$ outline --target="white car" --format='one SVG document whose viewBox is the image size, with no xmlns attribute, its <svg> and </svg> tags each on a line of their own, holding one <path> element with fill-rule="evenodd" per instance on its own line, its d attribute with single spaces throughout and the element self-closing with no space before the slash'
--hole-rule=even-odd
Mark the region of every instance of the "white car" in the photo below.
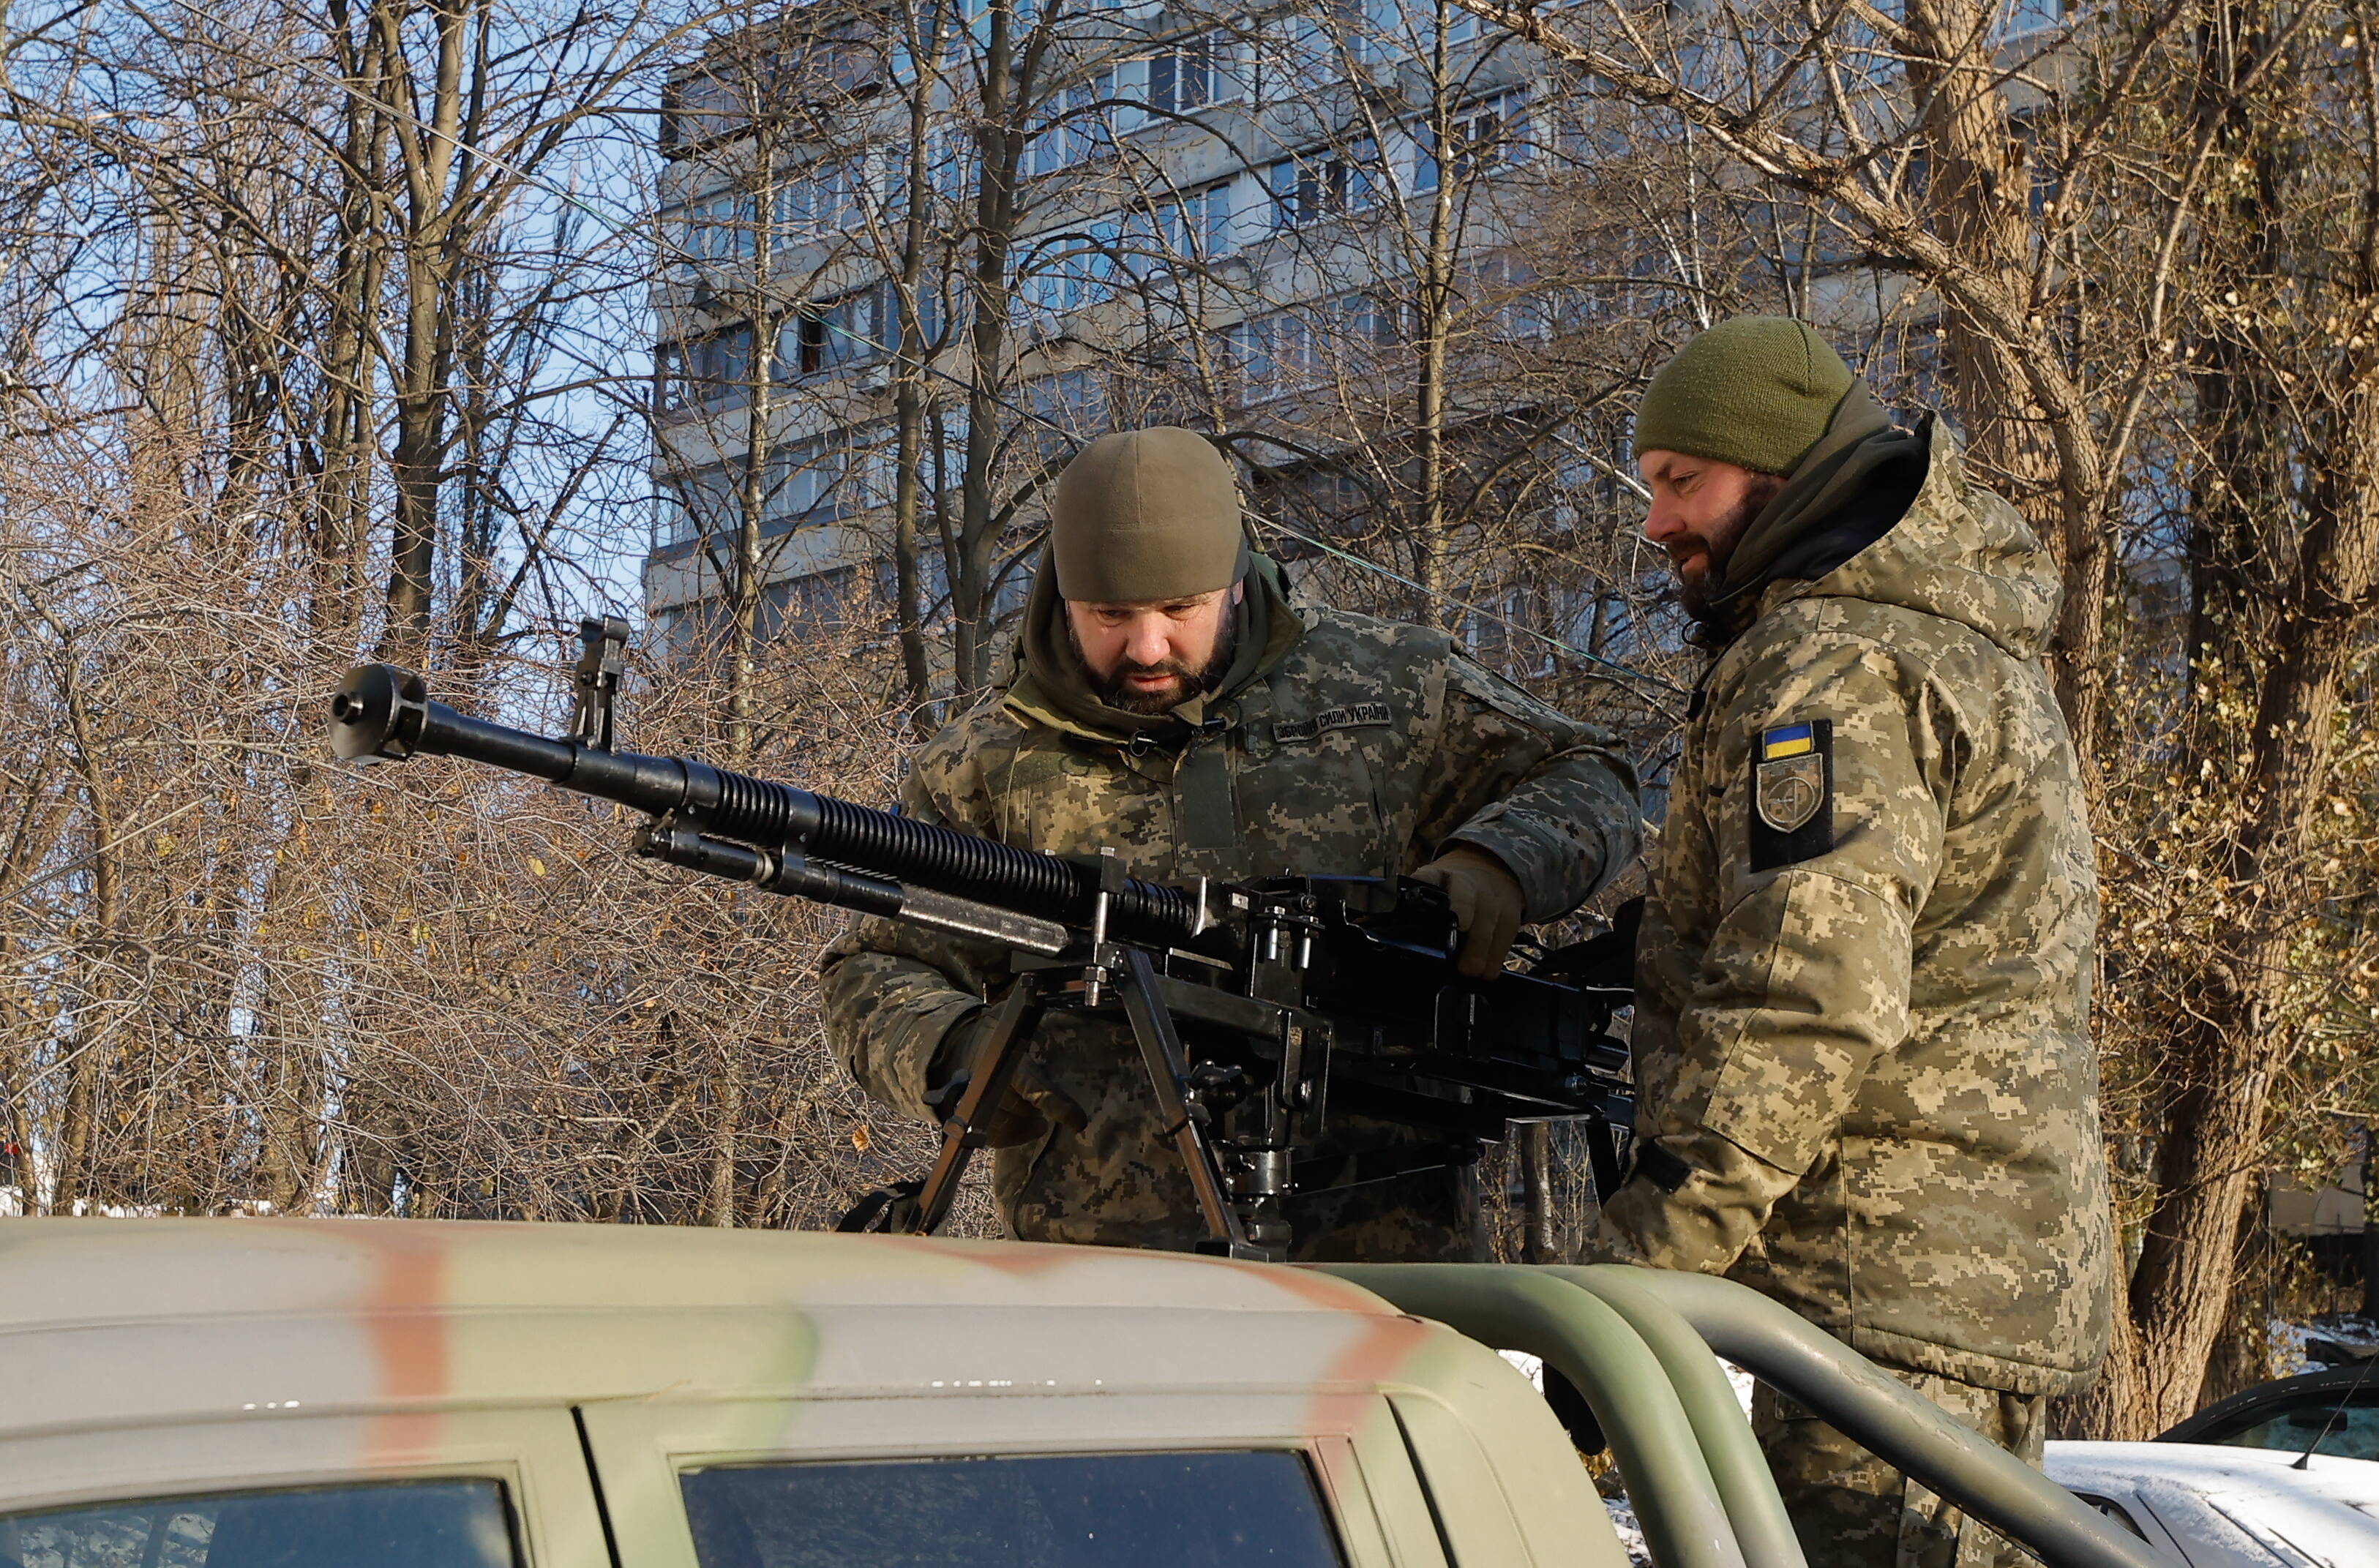
<svg viewBox="0 0 2379 1568">
<path fill-rule="evenodd" d="M 2046 1469 L 2049 1477 L 2187 1568 L 2373 1568 L 2379 1563 L 2379 1462 L 2317 1455 L 2299 1465 L 2300 1454 L 2275 1449 L 2158 1442 L 2052 1442 L 2047 1445 Z"/>
</svg>

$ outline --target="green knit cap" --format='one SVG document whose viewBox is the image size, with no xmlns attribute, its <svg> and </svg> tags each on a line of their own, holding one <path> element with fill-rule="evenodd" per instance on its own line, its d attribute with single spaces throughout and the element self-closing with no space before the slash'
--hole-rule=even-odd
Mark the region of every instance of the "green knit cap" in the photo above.
<svg viewBox="0 0 2379 1568">
<path fill-rule="evenodd" d="M 1759 473 L 1790 476 L 1819 440 L 1855 378 L 1838 354 L 1804 322 L 1781 317 L 1742 316 L 1721 323 L 1695 336 L 1654 376 L 1640 403 L 1632 441 L 1635 456 L 1660 449 L 1723 462 Z"/>
<path fill-rule="evenodd" d="M 1228 461 L 1205 438 L 1179 427 L 1156 427 L 1103 436 L 1081 450 L 1059 475 L 1049 503 L 1051 552 L 1060 596 L 1068 600 L 1122 603 L 1195 596 L 1228 587 L 1246 573 L 1249 556 L 1234 473 Z"/>
</svg>

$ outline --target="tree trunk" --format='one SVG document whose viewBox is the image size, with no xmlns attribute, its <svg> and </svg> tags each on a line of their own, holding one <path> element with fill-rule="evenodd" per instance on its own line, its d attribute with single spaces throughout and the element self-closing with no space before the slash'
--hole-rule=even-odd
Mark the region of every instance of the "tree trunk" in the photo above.
<svg viewBox="0 0 2379 1568">
<path fill-rule="evenodd" d="M 733 1227 L 736 1223 L 735 1182 L 743 1095 L 742 1085 L 731 1064 L 723 1064 L 716 1081 L 718 1112 L 715 1147 L 710 1160 L 706 1209 L 706 1224 L 718 1227 Z"/>
<path fill-rule="evenodd" d="M 437 55 L 429 93 L 428 124 L 400 132 L 406 195 L 400 250 L 404 265 L 404 332 L 397 372 L 395 432 L 390 457 L 394 493 L 388 621 L 382 638 L 382 657 L 417 665 L 427 663 L 431 643 L 431 612 L 445 455 L 453 320 L 448 310 L 457 214 L 449 200 L 464 105 L 465 11 L 455 0 L 432 0 Z M 392 62 L 405 59 L 402 38 L 405 9 L 395 0 L 380 0 L 374 10 L 385 54 Z M 415 125 L 412 104 L 389 103 L 389 119 L 401 126 Z M 392 98 L 415 85 L 402 74 L 390 76 Z"/>
<path fill-rule="evenodd" d="M 765 128 L 757 137 L 749 185 L 753 230 L 753 269 L 745 314 L 752 338 L 745 391 L 745 452 L 737 496 L 738 509 L 727 596 L 728 712 L 726 747 L 730 764 L 740 770 L 749 768 L 756 747 L 756 714 L 761 647 L 767 634 L 764 537 L 774 451 L 776 348 L 788 314 L 777 302 L 773 277 L 778 144 L 773 131 Z M 755 85 L 754 124 L 767 108 Z"/>
<path fill-rule="evenodd" d="M 2295 1039 L 2285 1007 L 2292 954 L 2312 893 L 2300 858 L 2315 812 L 2323 804 L 2341 680 L 2354 653 L 2353 618 L 2379 586 L 2379 413 L 2372 350 L 2363 349 L 2345 370 L 2350 390 L 2305 494 L 2312 523 L 2273 634 L 2279 641 L 2264 678 L 2250 733 L 2239 825 L 2226 850 L 2224 898 L 2234 905 L 2195 971 L 2198 982 L 2174 1010 L 2165 1080 L 2179 1085 L 2157 1151 L 2156 1191 L 2128 1297 L 2141 1362 L 2118 1375 L 2119 1405 L 2108 1408 L 2109 1436 L 2148 1436 L 2195 1409 L 2203 1371 L 2229 1302 L 2240 1208 L 2264 1161 L 2265 1116 L 2275 1073 Z"/>
<path fill-rule="evenodd" d="M 78 1200 L 103 1200 L 92 1167 L 102 1084 L 111 1074 L 113 1022 L 104 1016 L 114 991 L 115 939 L 120 925 L 123 901 L 114 793 L 91 718 L 74 636 L 54 619 L 49 622 L 59 638 L 62 684 L 76 766 L 81 780 L 90 826 L 92 888 L 91 926 L 74 957 L 80 977 L 54 1176 L 52 1212 L 72 1214 Z"/>
<path fill-rule="evenodd" d="M 939 60 L 943 43 L 936 4 L 929 4 L 922 18 L 914 9 L 909 12 L 912 56 L 918 64 L 907 103 L 908 151 L 901 176 L 905 194 L 898 266 L 899 337 L 894 395 L 896 444 L 893 484 L 895 603 L 893 609 L 910 706 L 920 710 L 931 700 L 932 673 L 924 634 L 924 589 L 921 573 L 920 492 L 924 481 L 926 426 L 936 405 L 924 382 L 933 348 L 922 328 L 923 291 L 937 284 L 926 276 L 925 260 L 935 193 L 930 163 L 931 107 L 939 77 L 931 62 Z"/>
<path fill-rule="evenodd" d="M 2028 205 L 2030 171 L 1992 55 L 1992 27 L 2003 9 L 1992 0 L 1910 0 L 1904 16 L 1915 49 L 1905 71 L 1921 109 L 1928 171 L 1923 199 L 1932 228 L 1957 254 L 2014 300 L 2028 298 L 2034 230 Z M 2057 457 L 2023 365 L 2038 344 L 2009 341 L 1969 308 L 1950 302 L 1944 308 L 1941 340 L 1956 414 L 1967 440 L 1969 456 L 1993 488 L 2003 488 L 2049 541 L 2060 537 Z"/>
<path fill-rule="evenodd" d="M 951 586 L 957 691 L 961 694 L 982 689 L 991 681 L 990 623 L 995 609 L 993 575 L 1004 519 L 994 494 L 1007 371 L 1008 315 L 1013 290 L 1010 263 L 1020 202 L 1020 169 L 1035 49 L 1018 50 L 1017 18 L 1012 0 L 990 0 L 985 12 L 988 39 L 983 54 L 976 139 L 979 164 L 974 249 L 971 283 L 969 416 L 962 476 L 957 559 Z"/>
<path fill-rule="evenodd" d="M 2086 768 L 2093 774 L 2100 722 L 2104 604 L 2108 587 L 2104 477 L 2087 404 L 2077 396 L 2043 399 L 2042 379 L 2064 382 L 2033 299 L 2034 247 L 2039 242 L 2031 208 L 2031 160 L 2016 127 L 1995 54 L 1993 30 L 2003 9 L 1989 0 L 1911 0 L 1905 17 L 1913 48 L 1906 77 L 1920 106 L 1927 165 L 1922 201 L 1927 226 L 1966 269 L 1964 287 L 1942 291 L 1941 343 L 1955 415 L 1979 480 L 2014 502 L 2058 561 L 2066 585 L 2054 638 L 2059 694 Z M 1971 303 L 1979 292 L 2004 303 L 1987 315 Z"/>
<path fill-rule="evenodd" d="M 1521 1262 L 1534 1264 L 1568 1262 L 1560 1244 L 1552 1160 L 1551 1124 L 1542 1120 L 1516 1124 L 1512 1149 L 1520 1164 L 1523 1188 L 1523 1222 Z"/>
</svg>

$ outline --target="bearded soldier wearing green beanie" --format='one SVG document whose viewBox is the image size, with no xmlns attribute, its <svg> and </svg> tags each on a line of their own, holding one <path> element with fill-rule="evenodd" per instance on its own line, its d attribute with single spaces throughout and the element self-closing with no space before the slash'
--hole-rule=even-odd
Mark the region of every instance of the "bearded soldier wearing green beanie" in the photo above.
<svg viewBox="0 0 2379 1568">
<path fill-rule="evenodd" d="M 1633 1047 L 1638 1104 L 1636 1164 L 1603 1210 L 1598 1250 L 1615 1260 L 1730 1275 L 1782 1301 L 1899 1375 L 1955 1417 L 2037 1465 L 2046 1398 L 2086 1388 L 2106 1353 L 2111 1300 L 2107 1194 L 2087 1014 L 2097 907 L 2092 841 L 2075 754 L 2041 660 L 2060 593 L 2055 567 L 2013 507 L 1968 482 L 1951 437 L 1930 418 L 1899 429 L 1830 346 L 1800 321 L 1746 316 L 1698 335 L 1655 378 L 1641 402 L 1634 448 L 1651 501 L 1646 536 L 1667 551 L 1714 661 L 1693 696 L 1640 929 Z M 1997 1536 L 1763 1386 L 1753 1417 L 1811 1564 L 1948 1568 L 2020 1560 Z"/>
<path fill-rule="evenodd" d="M 1249 550 L 1231 467 L 1208 440 L 1187 430 L 1160 428 L 1102 437 L 1075 457 L 1053 489 L 1049 533 L 1007 680 L 920 751 L 903 790 L 906 813 L 1035 850 L 1081 855 L 1112 846 L 1136 876 L 1169 882 L 1291 874 L 1414 875 L 1444 887 L 1464 933 L 1459 965 L 1473 976 L 1494 971 L 1521 924 L 1564 915 L 1636 856 L 1639 823 L 1632 771 L 1616 747 L 1465 658 L 1444 633 L 1291 604 L 1274 563 Z M 1060 1010 L 1046 1014 L 993 1133 L 996 1199 L 1009 1232 L 1021 1239 L 1186 1249 L 1203 1233 L 1188 1176 L 1168 1146 L 1129 1029 L 1113 1019 Z M 926 1119 L 1008 979 L 1006 950 L 869 918 L 830 949 L 824 972 L 828 1035 L 862 1087 L 892 1109 Z M 1481 1202 L 1468 1170 L 1444 1164 L 1367 1181 L 1419 1140 L 1395 1127 L 1333 1117 L 1328 1147 L 1299 1156 L 1299 1173 L 1339 1172 L 1337 1181 L 1289 1201 L 1296 1256 L 1314 1260 L 1459 1260 L 1486 1256 Z"/>
</svg>

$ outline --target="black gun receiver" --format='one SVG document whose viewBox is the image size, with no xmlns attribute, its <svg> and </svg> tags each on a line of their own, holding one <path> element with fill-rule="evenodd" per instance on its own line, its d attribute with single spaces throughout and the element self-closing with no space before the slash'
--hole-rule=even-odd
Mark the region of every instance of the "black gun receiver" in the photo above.
<svg viewBox="0 0 2379 1568">
<path fill-rule="evenodd" d="M 1090 858 L 1044 854 L 688 759 L 615 751 L 613 706 L 628 628 L 611 619 L 584 621 L 572 733 L 553 739 L 470 718 L 429 698 L 423 678 L 383 664 L 352 669 L 330 703 L 332 748 L 350 761 L 448 754 L 538 778 L 646 814 L 634 841 L 640 855 L 783 894 L 919 924 L 1009 948 L 1014 982 L 997 999 L 968 1069 L 944 1092 L 942 1150 L 924 1178 L 877 1189 L 845 1216 L 841 1228 L 930 1233 L 940 1224 L 1045 1009 L 1120 1012 L 1129 1020 L 1168 1140 L 1186 1164 L 1206 1234 L 1201 1250 L 1280 1260 L 1292 1243 L 1283 1201 L 1293 1192 L 1470 1161 L 1514 1121 L 1583 1117 L 1598 1193 L 1617 1185 L 1632 1114 L 1624 1045 L 1606 1032 L 1613 1009 L 1627 1003 L 1629 933 L 1616 932 L 1479 983 L 1459 979 L 1453 961 L 1459 936 L 1442 891 L 1404 878 L 1284 877 L 1181 887 L 1135 878 L 1110 850 Z M 1358 1161 L 1305 1162 L 1334 1110 L 1421 1129 L 1427 1139 Z"/>
</svg>

